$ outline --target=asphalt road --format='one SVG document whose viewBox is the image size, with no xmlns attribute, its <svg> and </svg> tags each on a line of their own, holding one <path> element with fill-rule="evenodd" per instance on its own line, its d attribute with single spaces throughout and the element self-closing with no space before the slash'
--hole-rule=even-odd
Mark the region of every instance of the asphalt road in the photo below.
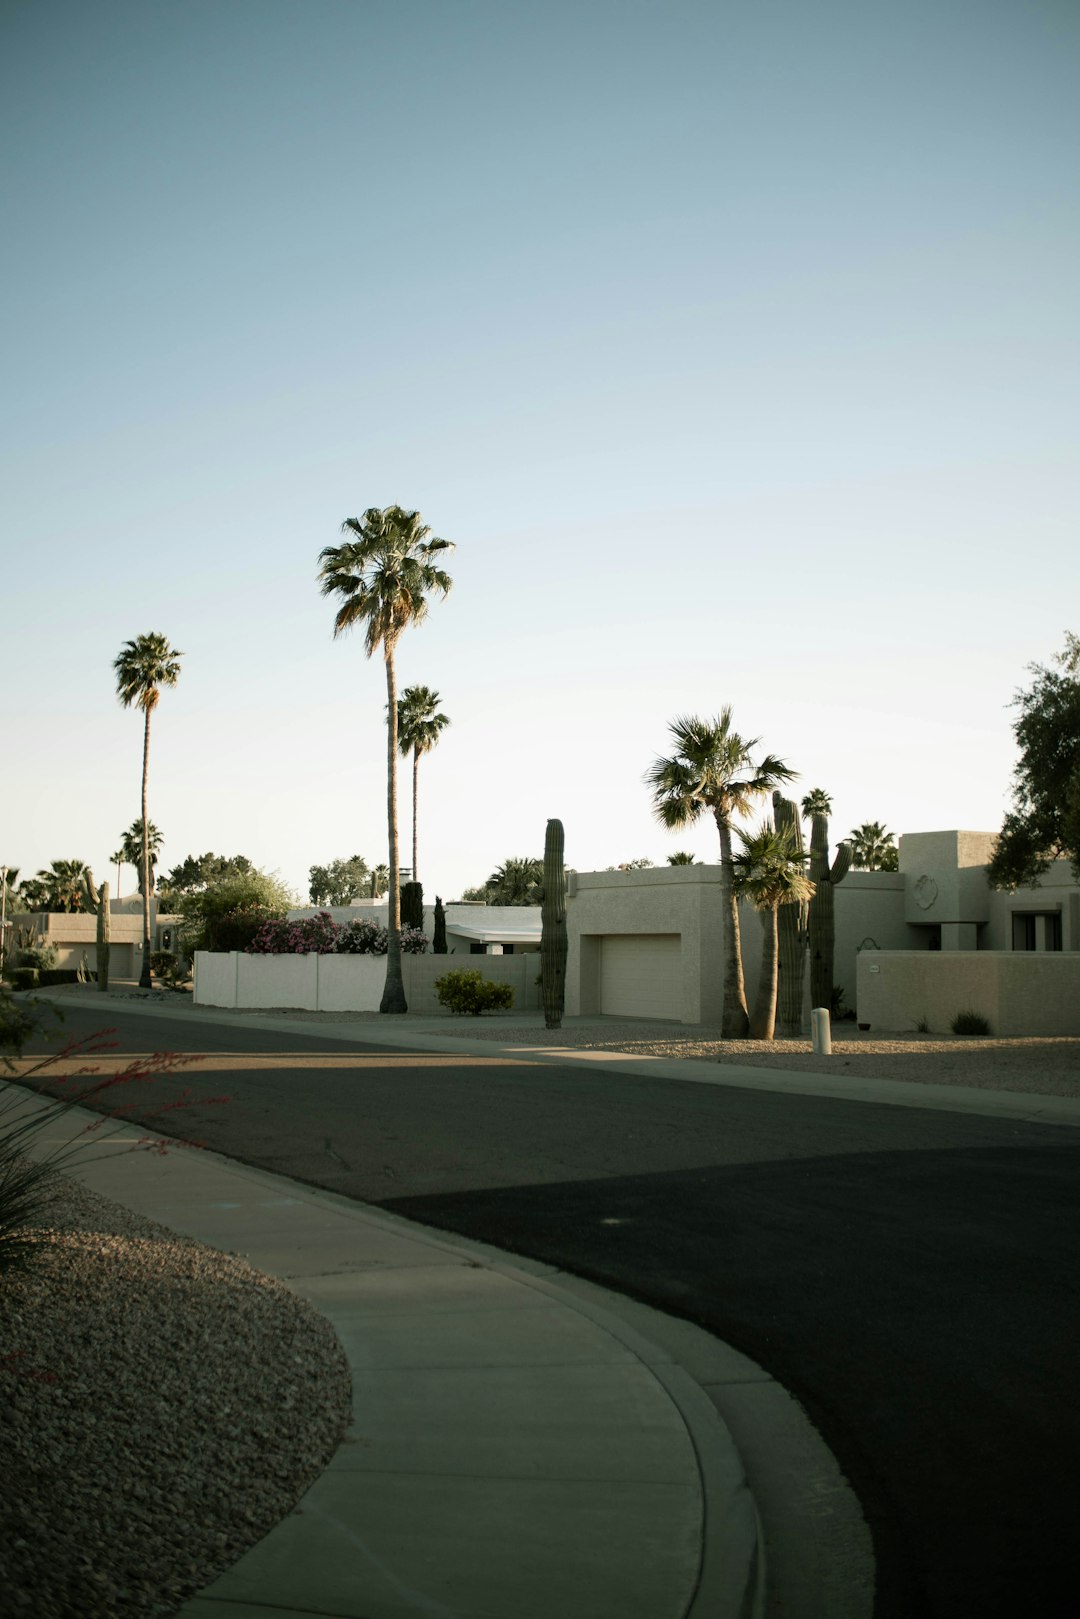
<svg viewBox="0 0 1080 1619">
<path fill-rule="evenodd" d="M 973 1116 L 704 1086 L 487 1057 L 452 1057 L 229 1027 L 115 1016 L 122 1050 L 199 1050 L 196 1068 L 162 1083 L 156 1102 L 188 1085 L 197 1095 L 230 1093 L 229 1106 L 165 1115 L 158 1129 L 203 1137 L 220 1152 L 572 1270 L 697 1322 L 764 1365 L 803 1403 L 854 1486 L 871 1527 L 877 1561 L 877 1619 L 1080 1619 L 1080 1578 L 1076 1555 L 1080 1398 L 1075 1362 L 1080 1341 L 1080 1131 Z M 66 1009 L 68 1031 L 98 1026 L 92 1012 Z"/>
</svg>

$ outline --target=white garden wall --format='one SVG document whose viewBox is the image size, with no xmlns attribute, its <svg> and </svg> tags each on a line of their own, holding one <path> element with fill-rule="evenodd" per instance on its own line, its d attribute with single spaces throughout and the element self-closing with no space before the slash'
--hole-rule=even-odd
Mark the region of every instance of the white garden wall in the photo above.
<svg viewBox="0 0 1080 1619">
<path fill-rule="evenodd" d="M 256 1009 L 297 1009 L 329 1012 L 378 1011 L 385 983 L 386 957 L 361 955 L 274 955 L 197 952 L 195 958 L 194 1001 L 199 1005 Z M 405 955 L 402 959 L 404 987 L 410 1011 L 422 1015 L 443 1015 L 434 988 L 434 981 L 449 971 L 478 969 L 488 981 L 510 984 L 514 991 L 514 1011 L 535 1010 L 540 1004 L 536 953 L 506 956 Z"/>
</svg>

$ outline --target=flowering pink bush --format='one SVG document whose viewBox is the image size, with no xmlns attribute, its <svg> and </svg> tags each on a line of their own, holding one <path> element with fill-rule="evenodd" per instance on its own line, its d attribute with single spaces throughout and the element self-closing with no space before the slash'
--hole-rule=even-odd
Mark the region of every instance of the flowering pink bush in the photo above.
<svg viewBox="0 0 1080 1619">
<path fill-rule="evenodd" d="M 388 930 L 371 919 L 360 919 L 341 926 L 335 923 L 328 912 L 322 911 L 317 916 L 301 920 L 272 920 L 264 923 L 247 949 L 247 953 L 279 954 L 344 953 L 386 955 L 388 948 Z M 401 928 L 402 952 L 421 955 L 427 950 L 429 941 L 421 929 Z"/>
<path fill-rule="evenodd" d="M 344 925 L 338 936 L 337 947 L 339 953 L 386 955 L 388 947 L 388 937 L 387 930 L 371 919 L 360 919 Z"/>
<path fill-rule="evenodd" d="M 321 911 L 315 917 L 293 920 L 272 920 L 263 924 L 247 949 L 247 953 L 286 954 L 326 954 L 336 952 L 341 931 L 328 912 Z"/>
</svg>

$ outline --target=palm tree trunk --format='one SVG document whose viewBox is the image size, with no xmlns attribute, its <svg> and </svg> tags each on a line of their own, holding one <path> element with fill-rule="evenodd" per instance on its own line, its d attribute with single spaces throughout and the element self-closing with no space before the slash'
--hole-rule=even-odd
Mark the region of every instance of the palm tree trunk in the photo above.
<svg viewBox="0 0 1080 1619">
<path fill-rule="evenodd" d="M 753 1015 L 750 1024 L 751 1039 L 770 1040 L 774 1039 L 777 998 L 779 947 L 778 906 L 772 906 L 763 912 L 764 934 L 760 975 Z"/>
<path fill-rule="evenodd" d="M 418 776 L 419 748 L 413 749 L 412 813 L 412 853 L 413 857 L 412 872 L 412 881 L 418 882 L 418 837 L 417 833 L 418 817 Z"/>
<path fill-rule="evenodd" d="M 147 705 L 145 712 L 142 782 L 142 876 L 143 948 L 139 987 L 148 990 L 152 987 L 150 964 L 149 830 L 147 801 L 148 795 L 148 767 L 151 709 Z"/>
<path fill-rule="evenodd" d="M 742 961 L 738 905 L 735 889 L 730 825 L 720 811 L 715 816 L 721 844 L 721 900 L 724 916 L 725 948 L 724 989 L 721 1028 L 721 1037 L 727 1039 L 746 1038 L 749 1026 Z"/>
<path fill-rule="evenodd" d="M 396 800 L 398 740 L 396 675 L 391 644 L 387 645 L 384 652 L 388 695 L 388 778 L 387 801 L 389 860 L 389 905 L 387 971 L 380 1013 L 405 1013 L 408 1009 L 403 985 L 400 931 L 400 891 L 397 808 Z"/>
</svg>

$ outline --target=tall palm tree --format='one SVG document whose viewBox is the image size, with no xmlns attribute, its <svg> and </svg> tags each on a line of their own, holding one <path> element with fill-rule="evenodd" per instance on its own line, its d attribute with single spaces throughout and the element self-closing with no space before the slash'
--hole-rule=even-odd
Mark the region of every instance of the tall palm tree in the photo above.
<svg viewBox="0 0 1080 1619">
<path fill-rule="evenodd" d="M 121 898 L 121 870 L 122 866 L 127 860 L 127 856 L 123 847 L 121 847 L 109 857 L 109 861 L 110 865 L 115 864 L 117 869 L 117 878 L 116 899 Z"/>
<path fill-rule="evenodd" d="M 705 812 L 711 812 L 718 830 L 721 852 L 721 897 L 725 920 L 725 970 L 721 1031 L 724 1038 L 743 1038 L 749 1025 L 742 964 L 737 899 L 734 886 L 731 832 L 734 817 L 745 815 L 753 801 L 796 775 L 783 761 L 769 753 L 756 764 L 750 754 L 760 739 L 745 739 L 732 729 L 732 710 L 729 704 L 715 717 L 679 716 L 669 728 L 676 751 L 669 757 L 656 759 L 644 777 L 652 791 L 654 812 L 663 825 L 673 830 L 693 825 Z"/>
<path fill-rule="evenodd" d="M 448 716 L 439 711 L 440 694 L 424 686 L 413 686 L 405 689 L 398 702 L 399 749 L 403 756 L 412 756 L 412 881 L 419 882 L 418 863 L 417 807 L 418 799 L 418 766 L 420 757 L 433 749 L 437 744 L 444 729 L 451 723 Z"/>
<path fill-rule="evenodd" d="M 117 857 L 119 891 L 119 866 L 124 863 L 134 866 L 139 876 L 139 890 L 142 891 L 142 879 L 141 872 L 142 858 L 143 826 L 141 820 L 137 820 L 123 833 L 119 853 Z M 155 885 L 155 870 L 163 843 L 163 835 L 152 820 L 148 827 L 147 843 L 150 873 L 150 888 L 152 893 Z"/>
<path fill-rule="evenodd" d="M 807 855 L 797 847 L 793 828 L 776 829 L 767 819 L 756 832 L 748 834 L 738 831 L 741 847 L 733 857 L 734 881 L 737 894 L 747 896 L 764 917 L 765 928 L 760 977 L 749 1031 L 752 1038 L 766 1040 L 774 1039 L 777 999 L 779 948 L 778 912 L 781 905 L 808 902 L 816 888 L 806 874 Z"/>
<path fill-rule="evenodd" d="M 429 595 L 447 596 L 453 582 L 435 559 L 454 548 L 451 542 L 432 536 L 417 512 L 390 505 L 386 509 L 368 508 L 361 518 L 346 519 L 341 530 L 350 537 L 340 546 L 325 548 L 320 554 L 319 578 L 323 595 L 341 598 L 334 625 L 334 638 L 357 624 L 365 625 L 365 652 L 369 658 L 381 648 L 386 673 L 388 746 L 387 801 L 389 859 L 389 911 L 387 977 L 379 1011 L 390 1013 L 407 1012 L 401 969 L 400 926 L 400 891 L 397 806 L 398 703 L 394 651 L 401 634 L 409 625 L 418 626 L 427 615 Z"/>
<path fill-rule="evenodd" d="M 158 704 L 161 687 L 174 687 L 180 675 L 179 660 L 184 654 L 170 646 L 166 636 L 150 632 L 125 643 L 113 664 L 117 682 L 117 695 L 123 707 L 137 706 L 144 714 L 143 763 L 142 767 L 141 814 L 140 886 L 143 900 L 143 943 L 140 988 L 151 989 L 150 954 L 150 859 L 147 833 L 150 825 L 147 809 L 150 726 L 151 714 Z"/>
<path fill-rule="evenodd" d="M 855 868 L 870 871 L 885 871 L 898 869 L 898 854 L 894 834 L 888 832 L 881 822 L 867 822 L 852 830 L 852 864 Z"/>
</svg>

